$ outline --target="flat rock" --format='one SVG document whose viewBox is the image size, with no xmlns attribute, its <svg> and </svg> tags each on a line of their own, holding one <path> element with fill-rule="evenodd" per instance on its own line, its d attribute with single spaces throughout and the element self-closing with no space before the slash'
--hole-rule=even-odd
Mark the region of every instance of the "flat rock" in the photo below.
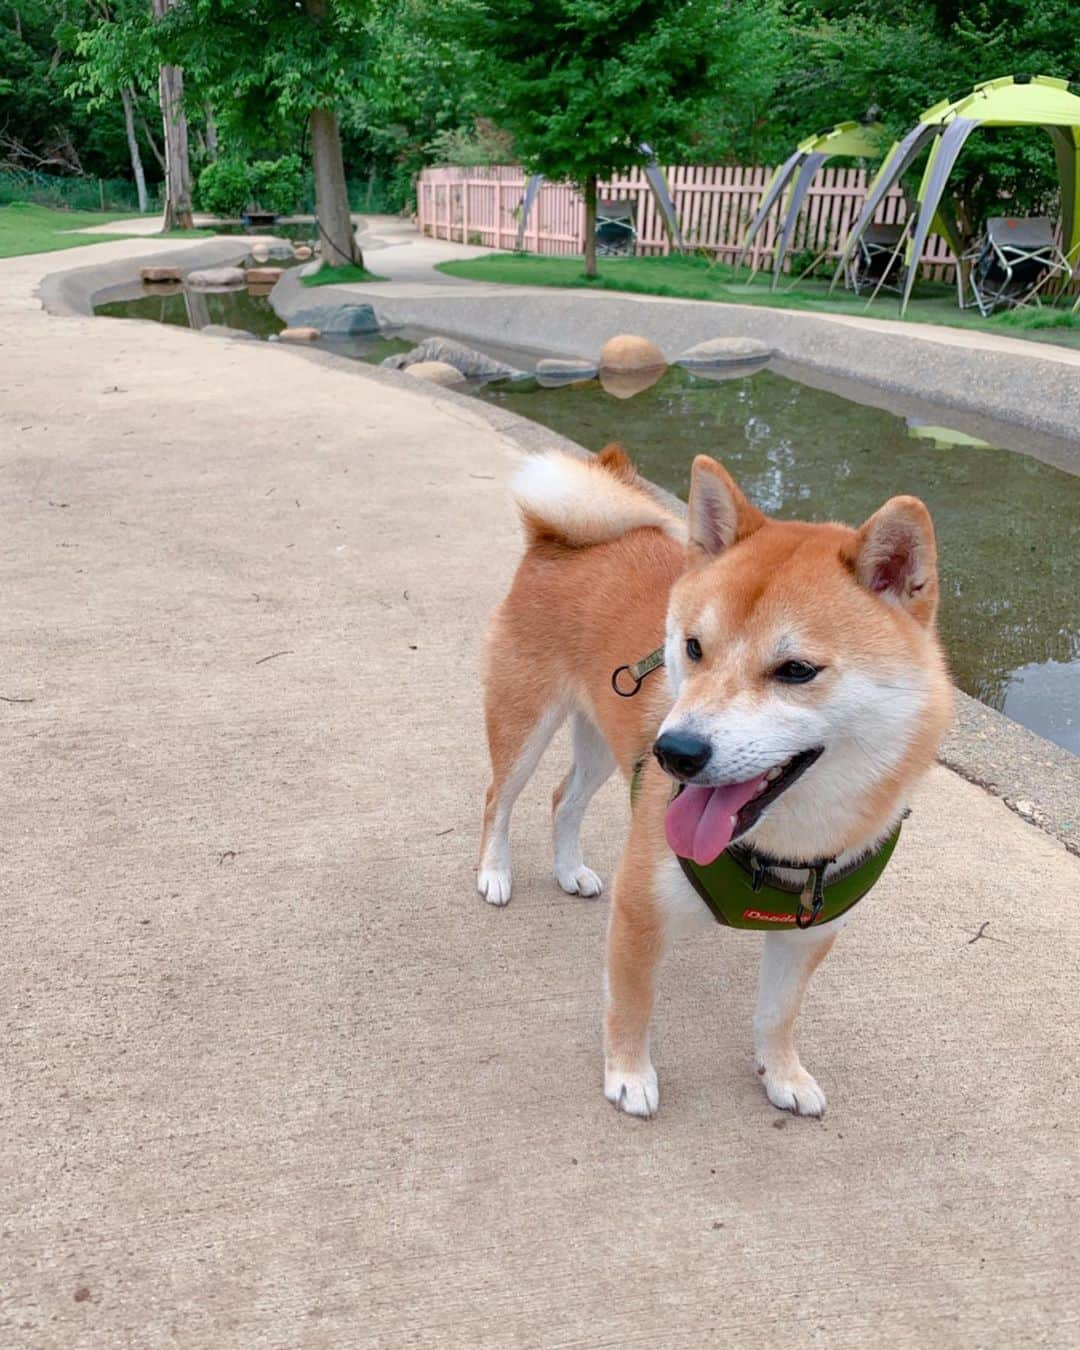
<svg viewBox="0 0 1080 1350">
<path fill-rule="evenodd" d="M 461 384 L 465 382 L 465 376 L 454 366 L 442 361 L 421 361 L 406 366 L 405 373 L 420 379 L 442 386 L 452 386 Z"/>
<path fill-rule="evenodd" d="M 240 329 L 225 325 L 209 324 L 197 330 L 205 335 L 236 340 L 258 341 L 256 335 L 246 330 Z"/>
<path fill-rule="evenodd" d="M 705 341 L 688 348 L 676 358 L 675 364 L 692 370 L 700 366 L 714 366 L 767 360 L 774 353 L 768 345 L 758 340 L 746 337 L 722 337 Z"/>
<path fill-rule="evenodd" d="M 602 348 L 599 364 L 601 369 L 616 371 L 635 371 L 666 366 L 667 362 L 663 354 L 653 343 L 638 335 L 620 334 L 608 340 Z"/>
<path fill-rule="evenodd" d="M 283 269 L 275 267 L 256 267 L 246 269 L 245 278 L 246 284 L 263 285 L 273 285 L 280 279 Z"/>
<path fill-rule="evenodd" d="M 493 358 L 462 343 L 440 336 L 433 336 L 423 340 L 399 361 L 398 368 L 410 368 L 416 364 L 440 363 L 452 366 L 466 379 L 485 380 L 518 378 L 522 373 L 517 368 Z"/>
<path fill-rule="evenodd" d="M 145 267 L 140 270 L 140 278 L 142 282 L 152 284 L 181 282 L 183 278 L 181 268 L 173 266 L 163 266 L 159 267 Z"/>
<path fill-rule="evenodd" d="M 597 367 L 593 362 L 571 358 L 543 358 L 537 364 L 535 373 L 537 381 L 542 387 L 557 387 L 567 384 L 591 380 L 597 376 Z"/>
<path fill-rule="evenodd" d="M 371 304 L 350 304 L 341 305 L 308 306 L 288 316 L 292 325 L 317 327 L 324 336 L 345 337 L 379 332 L 379 323 Z"/>
<path fill-rule="evenodd" d="M 220 267 L 191 271 L 185 278 L 186 284 L 195 287 L 231 287 L 245 284 L 246 278 L 245 270 L 240 267 Z"/>
<path fill-rule="evenodd" d="M 295 327 L 289 326 L 279 332 L 278 339 L 283 342 L 302 343 L 312 342 L 318 340 L 321 334 L 319 329 L 311 326 L 299 326 Z"/>
</svg>

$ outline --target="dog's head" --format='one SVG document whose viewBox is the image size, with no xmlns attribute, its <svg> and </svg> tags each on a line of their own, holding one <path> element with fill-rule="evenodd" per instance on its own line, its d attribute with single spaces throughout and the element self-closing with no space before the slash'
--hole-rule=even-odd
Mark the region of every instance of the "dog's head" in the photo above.
<svg viewBox="0 0 1080 1350">
<path fill-rule="evenodd" d="M 694 462 L 689 503 L 687 569 L 670 594 L 665 649 L 666 671 L 674 701 L 652 749 L 669 776 L 687 785 L 668 809 L 667 834 L 674 851 L 705 864 L 748 832 L 763 852 L 801 860 L 832 856 L 891 829 L 912 779 L 930 764 L 950 711 L 950 685 L 935 631 L 938 589 L 935 537 L 930 515 L 920 500 L 905 496 L 891 498 L 860 527 L 772 521 L 751 505 L 718 462 L 701 455 Z"/>
</svg>

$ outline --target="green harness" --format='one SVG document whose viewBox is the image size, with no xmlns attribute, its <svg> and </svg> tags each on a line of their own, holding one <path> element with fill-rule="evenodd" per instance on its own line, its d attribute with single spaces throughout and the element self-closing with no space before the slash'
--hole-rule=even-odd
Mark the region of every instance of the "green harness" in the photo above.
<svg viewBox="0 0 1080 1350">
<path fill-rule="evenodd" d="M 703 865 L 675 854 L 687 879 L 720 925 L 752 931 L 773 931 L 787 927 L 805 928 L 833 921 L 853 908 L 877 883 L 890 860 L 901 832 L 901 824 L 876 850 L 854 861 L 825 879 L 825 872 L 835 859 L 821 859 L 809 864 L 791 864 L 759 854 L 735 843 L 711 863 Z M 632 666 L 620 667 L 612 677 L 613 690 L 624 698 L 636 693 L 644 677 L 664 663 L 662 649 Z M 630 789 L 632 805 L 636 800 L 646 757 L 641 757 L 633 768 Z M 805 872 L 804 883 L 793 886 L 776 872 L 780 868 Z M 628 692 L 619 686 L 619 675 L 625 670 L 635 685 Z"/>
</svg>

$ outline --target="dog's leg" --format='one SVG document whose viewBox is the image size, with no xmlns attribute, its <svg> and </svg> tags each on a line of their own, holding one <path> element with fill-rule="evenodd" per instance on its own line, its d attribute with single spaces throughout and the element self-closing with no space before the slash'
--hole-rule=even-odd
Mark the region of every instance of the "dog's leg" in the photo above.
<svg viewBox="0 0 1080 1350">
<path fill-rule="evenodd" d="M 605 1095 L 619 1109 L 633 1115 L 651 1117 L 658 1109 L 659 1097 L 657 1076 L 649 1055 L 649 1028 L 654 998 L 656 974 L 664 949 L 664 918 L 652 898 L 637 879 L 631 882 L 625 864 L 616 878 L 608 936 L 606 978 L 607 1005 L 605 1023 Z"/>
<path fill-rule="evenodd" d="M 781 1109 L 808 1116 L 822 1116 L 825 1110 L 826 1100 L 823 1090 L 801 1064 L 794 1043 L 794 1025 L 810 977 L 829 951 L 843 922 L 838 920 L 819 930 L 771 932 L 765 936 L 760 967 L 757 1010 L 754 1020 L 756 1072 L 772 1104 Z"/>
<path fill-rule="evenodd" d="M 483 828 L 477 887 L 484 899 L 497 907 L 508 903 L 511 893 L 509 826 L 512 809 L 518 796 L 535 769 L 550 740 L 565 718 L 566 708 L 562 701 L 528 711 L 510 701 L 500 708 L 497 690 L 488 687 L 488 737 L 494 775 L 486 793 Z"/>
<path fill-rule="evenodd" d="M 572 718 L 573 765 L 553 796 L 554 870 L 559 886 L 568 893 L 589 897 L 599 895 L 602 889 L 601 879 L 583 863 L 579 832 L 590 799 L 616 768 L 614 756 L 596 725 L 585 713 L 575 712 Z"/>
</svg>

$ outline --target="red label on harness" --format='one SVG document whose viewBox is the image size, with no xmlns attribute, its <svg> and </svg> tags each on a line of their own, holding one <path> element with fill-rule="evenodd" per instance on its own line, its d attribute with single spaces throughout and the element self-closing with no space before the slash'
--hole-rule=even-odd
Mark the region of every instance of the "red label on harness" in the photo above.
<svg viewBox="0 0 1080 1350">
<path fill-rule="evenodd" d="M 746 920 L 784 924 L 795 924 L 795 914 L 782 914 L 766 912 L 750 908 L 743 911 L 742 918 Z"/>
</svg>

